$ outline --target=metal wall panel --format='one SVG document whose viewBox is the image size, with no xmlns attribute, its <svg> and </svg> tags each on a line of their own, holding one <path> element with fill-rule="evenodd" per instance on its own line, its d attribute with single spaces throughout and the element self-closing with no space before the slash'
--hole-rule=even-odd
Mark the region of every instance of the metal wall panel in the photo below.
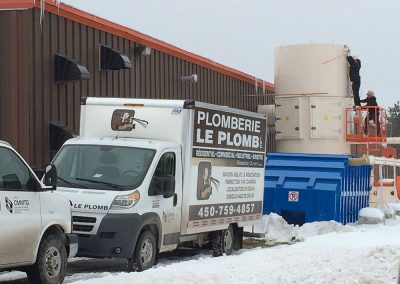
<svg viewBox="0 0 400 284">
<path fill-rule="evenodd" d="M 72 21 L 54 14 L 46 12 L 40 25 L 40 10 L 35 8 L 21 11 L 0 11 L 0 138 L 11 142 L 32 165 L 41 167 L 50 161 L 50 154 L 48 148 L 48 121 L 58 121 L 79 132 L 80 98 L 84 96 L 125 97 L 175 99 L 190 99 L 229 106 L 256 112 L 258 104 L 273 104 L 273 98 L 270 91 L 264 93 L 262 88 L 254 85 L 156 50 L 149 56 L 134 55 L 134 42 Z M 90 73 L 90 80 L 68 83 L 55 83 L 53 76 L 54 53 L 63 55 L 76 60 L 87 68 Z M 129 70 L 101 71 L 99 67 L 100 44 L 105 44 L 126 54 L 132 62 L 133 68 Z M 181 76 L 197 74 L 199 78 L 198 83 L 193 83 L 181 81 Z"/>
</svg>

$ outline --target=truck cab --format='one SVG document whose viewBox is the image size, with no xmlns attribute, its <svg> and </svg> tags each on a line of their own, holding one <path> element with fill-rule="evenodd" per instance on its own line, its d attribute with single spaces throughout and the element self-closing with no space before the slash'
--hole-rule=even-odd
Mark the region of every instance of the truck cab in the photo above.
<svg viewBox="0 0 400 284">
<path fill-rule="evenodd" d="M 53 161 L 58 169 L 58 192 L 67 196 L 72 201 L 73 221 L 73 230 L 80 238 L 80 255 L 91 257 L 114 257 L 131 258 L 140 231 L 146 226 L 154 232 L 158 250 L 162 252 L 174 249 L 178 242 L 170 239 L 180 234 L 182 191 L 182 178 L 181 149 L 179 144 L 168 142 L 129 138 L 95 138 L 89 139 L 75 138 L 68 141 L 60 150 Z"/>
<path fill-rule="evenodd" d="M 0 140 L 0 264 L 0 270 L 20 269 L 26 272 L 30 281 L 44 283 L 58 283 L 63 281 L 66 272 L 67 256 L 72 257 L 77 253 L 78 245 L 76 236 L 72 234 L 70 203 L 67 199 L 54 193 L 57 173 L 53 165 L 47 165 L 43 184 L 32 170 L 18 153 L 6 142 Z"/>
</svg>

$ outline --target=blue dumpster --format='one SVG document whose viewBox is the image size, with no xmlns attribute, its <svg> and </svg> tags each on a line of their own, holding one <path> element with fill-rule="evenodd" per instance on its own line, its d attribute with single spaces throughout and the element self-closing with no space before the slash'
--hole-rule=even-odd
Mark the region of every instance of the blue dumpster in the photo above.
<svg viewBox="0 0 400 284">
<path fill-rule="evenodd" d="M 288 223 L 301 225 L 307 222 L 335 220 L 344 224 L 358 221 L 358 213 L 361 208 L 368 207 L 369 198 L 371 165 L 351 166 L 349 160 L 352 156 L 344 155 L 310 154 L 288 153 L 269 153 L 265 169 L 264 208 L 264 214 L 276 213 L 282 216 Z"/>
</svg>

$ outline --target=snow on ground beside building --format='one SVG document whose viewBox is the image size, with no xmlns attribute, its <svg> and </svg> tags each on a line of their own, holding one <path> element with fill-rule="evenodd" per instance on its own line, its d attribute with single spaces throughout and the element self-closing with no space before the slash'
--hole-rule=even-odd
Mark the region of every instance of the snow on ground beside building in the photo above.
<svg viewBox="0 0 400 284">
<path fill-rule="evenodd" d="M 263 226 L 267 225 L 269 230 L 265 237 L 276 242 L 291 241 L 293 237 L 297 241 L 290 245 L 280 245 L 268 248 L 243 249 L 231 256 L 225 256 L 218 258 L 212 258 L 210 252 L 188 257 L 169 259 L 161 259 L 159 264 L 151 269 L 140 273 L 108 272 L 94 270 L 87 272 L 83 269 L 78 273 L 67 276 L 65 283 L 93 283 L 97 284 L 108 283 L 233 283 L 395 283 L 398 271 L 400 252 L 400 219 L 387 221 L 385 225 L 348 225 L 344 226 L 335 222 L 322 222 L 310 223 L 300 227 L 289 226 L 277 215 L 270 215 L 263 219 Z M 0 275 L 0 282 L 10 278 L 10 274 Z M 85 260 L 78 265 L 85 265 Z"/>
</svg>

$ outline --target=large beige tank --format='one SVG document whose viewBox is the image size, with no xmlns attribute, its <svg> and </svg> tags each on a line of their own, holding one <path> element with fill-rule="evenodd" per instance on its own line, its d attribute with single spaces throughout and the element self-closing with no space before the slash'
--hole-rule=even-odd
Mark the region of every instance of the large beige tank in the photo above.
<svg viewBox="0 0 400 284">
<path fill-rule="evenodd" d="M 346 108 L 352 107 L 353 101 L 349 91 L 348 70 L 345 48 L 343 45 L 327 44 L 309 44 L 305 45 L 282 46 L 275 49 L 275 74 L 277 151 L 286 152 L 341 154 L 350 153 L 350 145 L 346 141 Z"/>
</svg>

